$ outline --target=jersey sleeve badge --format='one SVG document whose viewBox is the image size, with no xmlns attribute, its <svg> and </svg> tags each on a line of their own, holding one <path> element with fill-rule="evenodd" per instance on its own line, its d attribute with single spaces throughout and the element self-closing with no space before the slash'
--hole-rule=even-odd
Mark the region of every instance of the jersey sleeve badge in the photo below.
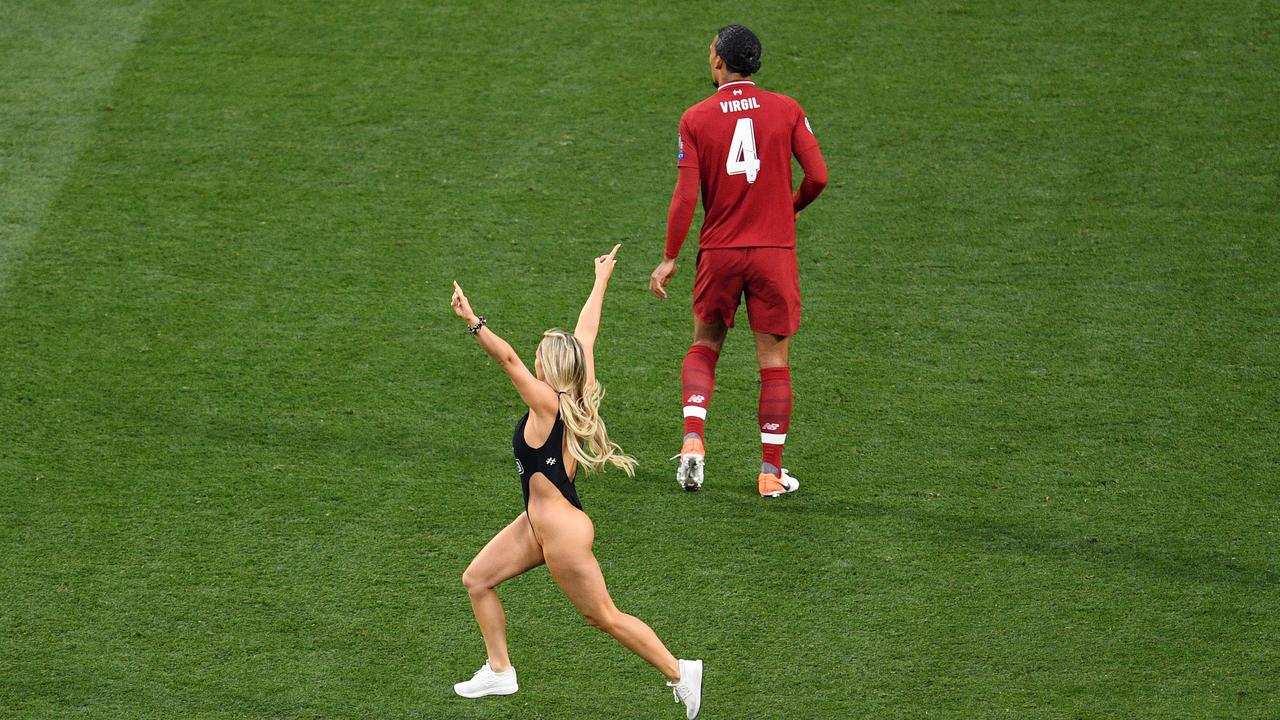
<svg viewBox="0 0 1280 720">
<path fill-rule="evenodd" d="M 677 157 L 678 161 L 685 159 L 685 154 L 683 144 L 683 140 L 682 136 L 678 132 L 677 136 L 678 144 L 678 153 Z"/>
</svg>

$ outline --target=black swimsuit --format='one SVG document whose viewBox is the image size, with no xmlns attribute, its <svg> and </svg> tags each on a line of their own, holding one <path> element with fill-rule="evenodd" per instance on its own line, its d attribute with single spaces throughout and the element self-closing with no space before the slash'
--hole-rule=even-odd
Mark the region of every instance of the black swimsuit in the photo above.
<svg viewBox="0 0 1280 720">
<path fill-rule="evenodd" d="M 521 478 L 525 506 L 527 511 L 530 495 L 529 484 L 532 476 L 536 473 L 542 473 L 572 505 L 581 510 L 583 509 L 576 492 L 575 484 L 566 474 L 562 455 L 564 424 L 559 414 L 545 443 L 540 448 L 531 448 L 524 439 L 524 429 L 530 414 L 526 413 L 517 423 L 513 439 L 513 448 L 518 472 Z"/>
</svg>

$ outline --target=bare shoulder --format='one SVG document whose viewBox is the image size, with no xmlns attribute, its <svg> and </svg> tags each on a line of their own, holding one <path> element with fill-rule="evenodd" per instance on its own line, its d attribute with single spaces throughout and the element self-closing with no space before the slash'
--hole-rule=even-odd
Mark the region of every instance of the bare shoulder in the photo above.
<svg viewBox="0 0 1280 720">
<path fill-rule="evenodd" d="M 553 428 L 558 414 L 558 408 L 550 408 L 544 407 L 537 409 L 530 407 L 529 415 L 524 428 L 524 440 L 532 447 L 538 447 L 545 443 Z"/>
<path fill-rule="evenodd" d="M 539 418 L 539 420 L 548 417 L 553 421 L 559 410 L 559 395 L 550 385 L 543 381 L 539 380 L 537 389 L 528 400 L 530 419 Z"/>
<path fill-rule="evenodd" d="M 550 384 L 543 380 L 536 378 L 534 387 L 527 399 L 531 421 L 536 418 L 540 419 L 548 417 L 553 421 L 559 410 L 559 395 Z"/>
</svg>

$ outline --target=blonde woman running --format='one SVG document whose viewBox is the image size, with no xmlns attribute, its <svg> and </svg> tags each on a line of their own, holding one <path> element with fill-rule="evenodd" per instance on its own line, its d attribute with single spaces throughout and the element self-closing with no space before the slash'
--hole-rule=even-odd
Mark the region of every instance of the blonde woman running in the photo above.
<svg viewBox="0 0 1280 720">
<path fill-rule="evenodd" d="M 677 703 L 684 703 L 688 720 L 699 714 L 703 670 L 701 660 L 677 660 L 644 621 L 619 611 L 611 599 L 593 550 L 594 528 L 577 497 L 574 479 L 579 468 L 597 472 L 610 464 L 632 475 L 636 461 L 610 440 L 598 412 L 603 390 L 596 380 L 593 353 L 606 289 L 620 244 L 595 260 L 595 282 L 572 334 L 559 330 L 547 330 L 538 346 L 532 374 L 507 342 L 485 327 L 485 317 L 476 315 L 456 281 L 451 305 L 486 352 L 499 363 L 530 411 L 516 424 L 513 446 L 527 509 L 498 534 L 478 553 L 462 576 L 486 646 L 487 661 L 471 680 L 454 684 L 455 693 L 465 698 L 512 694 L 518 690 L 516 673 L 508 657 L 504 612 L 495 589 L 500 583 L 545 563 L 556 583 L 591 625 L 604 631 L 666 675 Z"/>
</svg>

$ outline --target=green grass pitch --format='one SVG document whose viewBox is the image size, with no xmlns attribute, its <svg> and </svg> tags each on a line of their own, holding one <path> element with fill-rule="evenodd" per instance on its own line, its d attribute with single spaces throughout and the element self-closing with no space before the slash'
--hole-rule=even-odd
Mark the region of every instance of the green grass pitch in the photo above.
<svg viewBox="0 0 1280 720">
<path fill-rule="evenodd" d="M 682 718 L 657 672 L 584 623 L 541 569 L 502 588 L 522 691 L 511 698 L 455 699 L 450 689 L 484 660 L 460 576 L 472 554 L 522 507 L 508 444 L 519 400 L 448 309 L 451 279 L 528 360 L 542 329 L 571 325 L 591 282 L 590 257 L 624 242 L 606 306 L 599 353 L 611 434 L 641 461 L 638 475 L 586 477 L 579 488 L 597 527 L 597 551 L 618 606 L 648 621 L 677 655 L 707 660 L 704 718 L 1278 718 L 1280 707 L 1280 13 L 1271 1 L 1192 2 L 638 3 L 15 0 L 0 5 L 0 719 Z M 708 423 L 709 483 L 699 495 L 678 492 L 669 458 L 680 441 L 678 369 L 690 335 L 691 238 L 666 304 L 646 295 L 647 275 L 660 257 L 679 112 L 710 92 L 705 49 L 717 26 L 748 23 L 765 43 L 761 85 L 800 99 L 823 146 L 833 184 L 799 222 L 805 321 L 792 349 L 797 403 L 785 463 L 805 484 L 796 497 L 757 499 L 756 374 L 748 336 L 730 335 Z"/>
</svg>

